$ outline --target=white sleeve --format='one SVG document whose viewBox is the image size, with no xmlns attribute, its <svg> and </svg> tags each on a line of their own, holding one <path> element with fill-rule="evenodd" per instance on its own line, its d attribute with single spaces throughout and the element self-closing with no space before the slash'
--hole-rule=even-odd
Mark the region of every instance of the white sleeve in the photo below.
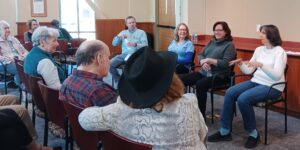
<svg viewBox="0 0 300 150">
<path fill-rule="evenodd" d="M 58 72 L 56 67 L 51 60 L 46 58 L 47 59 L 42 59 L 38 64 L 37 69 L 37 73 L 41 75 L 48 86 L 52 88 L 59 89 L 60 89 L 61 85 L 59 78 Z"/>
<path fill-rule="evenodd" d="M 120 104 L 120 98 L 118 98 L 116 103 L 111 104 L 103 107 L 93 106 L 95 107 L 90 107 L 85 109 L 79 114 L 78 118 L 79 124 L 80 122 L 81 127 L 87 131 L 102 131 L 114 129 L 116 128 L 116 120 L 118 120 L 119 113 L 118 112 Z"/>
<path fill-rule="evenodd" d="M 280 80 L 282 76 L 283 76 L 287 61 L 287 55 L 283 50 L 282 52 L 277 54 L 274 59 L 275 61 L 274 65 L 265 65 L 264 63 L 261 69 L 264 72 L 271 78 L 276 81 Z"/>
</svg>

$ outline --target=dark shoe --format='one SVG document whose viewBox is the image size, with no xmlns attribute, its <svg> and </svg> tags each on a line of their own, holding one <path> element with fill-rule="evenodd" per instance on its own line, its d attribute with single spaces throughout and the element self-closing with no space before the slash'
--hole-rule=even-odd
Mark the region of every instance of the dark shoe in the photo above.
<svg viewBox="0 0 300 150">
<path fill-rule="evenodd" d="M 8 89 L 9 88 L 15 89 L 18 88 L 18 84 L 17 86 L 15 82 L 9 82 L 7 85 Z"/>
<path fill-rule="evenodd" d="M 232 139 L 231 133 L 230 133 L 226 135 L 224 135 L 222 136 L 220 132 L 218 132 L 214 134 L 209 136 L 208 139 L 209 142 L 213 142 L 226 141 L 231 141 Z"/>
<path fill-rule="evenodd" d="M 255 138 L 251 136 L 249 136 L 244 146 L 246 147 L 244 148 L 255 148 L 258 144 L 260 140 L 260 136 L 259 133 L 257 138 Z"/>
</svg>

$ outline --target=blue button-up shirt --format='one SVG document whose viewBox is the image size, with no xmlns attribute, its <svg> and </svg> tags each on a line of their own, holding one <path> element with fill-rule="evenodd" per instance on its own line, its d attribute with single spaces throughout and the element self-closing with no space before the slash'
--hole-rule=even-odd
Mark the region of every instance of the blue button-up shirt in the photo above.
<svg viewBox="0 0 300 150">
<path fill-rule="evenodd" d="M 125 55 L 133 53 L 140 48 L 146 46 L 148 46 L 148 43 L 146 33 L 142 30 L 136 28 L 132 31 L 126 30 L 121 31 L 118 35 L 113 38 L 112 44 L 113 46 L 117 46 L 121 44 L 122 44 L 122 54 L 126 54 Z M 137 44 L 136 47 L 129 47 L 127 46 L 127 42 L 133 42 Z M 122 35 L 127 35 L 127 38 L 122 38 L 121 39 Z"/>
</svg>

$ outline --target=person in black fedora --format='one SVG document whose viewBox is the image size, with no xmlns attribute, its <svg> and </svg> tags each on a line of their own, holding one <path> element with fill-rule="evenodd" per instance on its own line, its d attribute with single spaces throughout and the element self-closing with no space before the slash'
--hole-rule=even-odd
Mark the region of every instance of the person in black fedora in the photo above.
<svg viewBox="0 0 300 150">
<path fill-rule="evenodd" d="M 116 103 L 103 107 L 91 107 L 83 110 L 79 116 L 79 122 L 84 129 L 88 131 L 99 131 L 110 130 L 130 140 L 151 145 L 153 150 L 162 149 L 186 149 L 193 150 L 206 149 L 204 142 L 207 131 L 206 125 L 198 107 L 196 97 L 193 93 L 184 94 L 184 86 L 178 76 L 174 73 L 177 60 L 177 55 L 172 52 L 156 52 L 149 47 L 145 47 L 132 54 L 126 64 L 118 86 L 120 96 L 118 98 Z"/>
</svg>

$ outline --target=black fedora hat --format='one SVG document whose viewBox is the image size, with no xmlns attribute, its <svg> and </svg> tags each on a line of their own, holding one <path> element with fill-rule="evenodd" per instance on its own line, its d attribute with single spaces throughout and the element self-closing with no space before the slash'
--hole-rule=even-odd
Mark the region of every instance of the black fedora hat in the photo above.
<svg viewBox="0 0 300 150">
<path fill-rule="evenodd" d="M 126 104 L 134 108 L 149 108 L 155 104 L 165 95 L 169 88 L 174 74 L 177 61 L 177 54 L 173 52 L 163 51 L 165 52 L 156 52 L 152 49 L 148 47 L 143 47 L 132 54 L 126 63 L 124 70 L 119 82 L 118 87 L 119 93 L 122 101 Z"/>
</svg>

